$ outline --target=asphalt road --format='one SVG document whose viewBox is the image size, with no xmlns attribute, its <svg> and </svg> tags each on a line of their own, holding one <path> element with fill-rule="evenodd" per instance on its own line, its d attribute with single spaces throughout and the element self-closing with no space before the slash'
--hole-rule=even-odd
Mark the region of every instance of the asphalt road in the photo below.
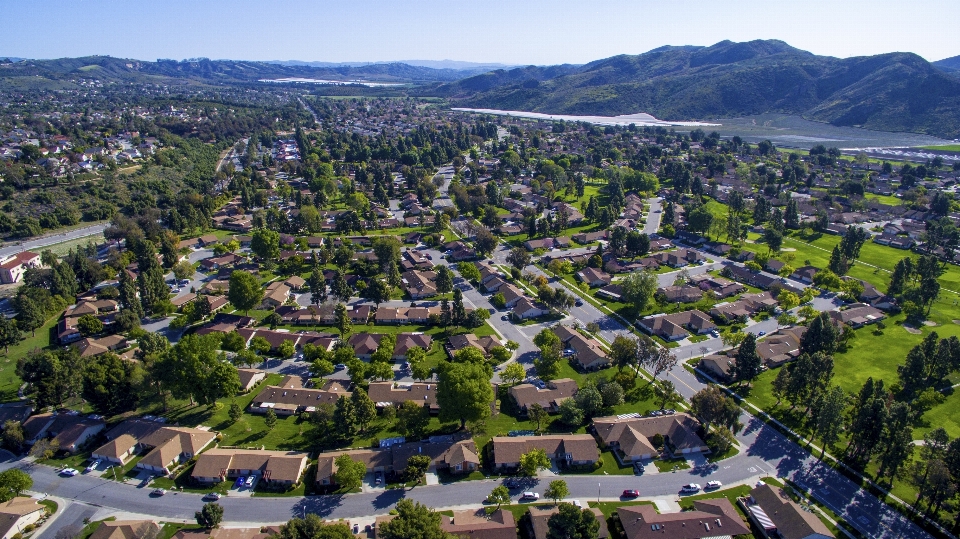
<svg viewBox="0 0 960 539">
<path fill-rule="evenodd" d="M 102 223 L 65 232 L 22 241 L 17 243 L 12 243 L 0 249 L 0 258 L 10 256 L 23 251 L 41 249 L 53 245 L 100 234 L 109 226 L 109 223 Z"/>
<path fill-rule="evenodd" d="M 764 475 L 786 477 L 809 489 L 812 496 L 829 506 L 865 535 L 878 538 L 920 538 L 929 536 L 895 511 L 756 418 L 744 413 L 742 420 L 746 427 L 737 437 L 741 445 L 741 453 L 719 463 L 690 470 L 640 476 L 599 476 L 565 475 L 571 494 L 570 498 L 616 500 L 624 489 L 638 489 L 643 497 L 677 497 L 680 485 L 717 479 L 727 485 L 755 481 Z M 354 518 L 387 513 L 400 498 L 411 498 L 436 509 L 480 503 L 499 480 L 492 478 L 484 481 L 466 481 L 448 485 L 422 486 L 407 490 L 384 490 L 341 496 L 270 498 L 225 497 L 220 502 L 225 509 L 225 523 L 231 525 L 279 523 L 308 512 L 327 518 Z M 190 519 L 203 503 L 199 495 L 172 492 L 161 498 L 150 497 L 150 490 L 91 476 L 60 477 L 53 468 L 19 461 L 0 463 L 0 469 L 22 467 L 32 475 L 35 491 L 92 505 L 148 515 L 161 519 Z M 583 323 L 594 321 L 601 325 L 601 335 L 608 340 L 627 331 L 622 323 L 585 302 L 569 314 Z M 506 337 L 532 349 L 529 333 L 535 326 L 515 326 L 494 315 L 490 322 Z M 681 394 L 688 397 L 706 384 L 681 367 L 665 375 L 675 382 Z M 551 477 L 529 479 L 522 487 L 512 491 L 515 500 L 523 489 L 542 493 Z M 472 288 L 464 292 L 466 301 L 482 309 L 490 303 Z M 674 350 L 679 354 L 706 345 L 697 343 Z M 520 360 L 531 359 L 535 351 L 520 349 Z M 65 514 L 64 525 L 76 517 Z M 278 369 L 293 368 L 285 361 Z M 506 255 L 501 248 L 494 258 Z M 750 329 L 758 332 L 761 324 Z"/>
<path fill-rule="evenodd" d="M 765 474 L 786 477 L 810 489 L 810 494 L 832 508 L 866 536 L 886 539 L 929 537 L 926 533 L 855 484 L 827 466 L 762 422 L 746 414 L 742 419 L 747 427 L 738 435 L 742 451 L 735 457 L 694 469 L 639 476 L 608 476 L 564 475 L 573 499 L 588 500 L 617 500 L 624 489 L 638 489 L 642 497 L 676 499 L 682 484 L 717 480 L 728 486 L 740 483 L 753 483 Z M 225 510 L 225 524 L 240 525 L 247 523 L 279 523 L 308 512 L 332 519 L 347 519 L 387 513 L 399 499 L 410 498 L 437 509 L 474 504 L 478 506 L 497 483 L 497 477 L 481 481 L 471 481 L 401 490 L 380 490 L 343 496 L 256 498 L 226 496 L 220 502 Z M 171 492 L 161 498 L 150 497 L 150 490 L 91 476 L 60 477 L 51 467 L 19 462 L 0 463 L 0 468 L 22 467 L 34 478 L 34 491 L 98 506 L 154 516 L 159 519 L 190 519 L 203 503 L 199 495 Z M 531 490 L 542 494 L 552 477 L 529 478 L 521 487 L 510 491 L 516 501 L 521 491 Z"/>
</svg>

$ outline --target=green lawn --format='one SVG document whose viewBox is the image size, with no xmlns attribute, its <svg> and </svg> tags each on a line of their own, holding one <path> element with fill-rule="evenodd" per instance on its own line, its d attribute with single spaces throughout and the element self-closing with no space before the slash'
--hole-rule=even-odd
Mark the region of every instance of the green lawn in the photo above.
<svg viewBox="0 0 960 539">
<path fill-rule="evenodd" d="M 662 473 L 672 472 L 676 470 L 680 470 L 689 469 L 690 467 L 689 463 L 683 458 L 677 458 L 673 459 L 655 459 L 654 462 L 658 470 Z"/>
<path fill-rule="evenodd" d="M 170 539 L 178 532 L 182 530 L 200 530 L 203 528 L 196 524 L 165 523 L 162 527 L 156 539 Z"/>
<path fill-rule="evenodd" d="M 924 149 L 936 150 L 947 151 L 954 151 L 952 152 L 960 151 L 960 145 L 956 144 L 948 144 L 950 145 L 934 146 L 922 146 L 919 148 Z"/>
<path fill-rule="evenodd" d="M 0 400 L 6 402 L 18 400 L 18 390 L 22 382 L 16 374 L 16 365 L 18 360 L 24 357 L 34 349 L 50 348 L 55 337 L 56 327 L 59 320 L 59 315 L 53 317 L 37 330 L 34 337 L 28 332 L 23 333 L 26 338 L 18 344 L 9 347 L 9 351 L 0 358 Z"/>
</svg>

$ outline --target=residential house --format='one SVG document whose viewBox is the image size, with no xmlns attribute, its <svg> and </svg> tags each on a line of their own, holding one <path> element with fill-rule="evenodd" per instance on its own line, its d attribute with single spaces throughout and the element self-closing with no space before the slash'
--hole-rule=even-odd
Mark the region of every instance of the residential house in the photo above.
<svg viewBox="0 0 960 539">
<path fill-rule="evenodd" d="M 691 276 L 690 282 L 704 291 L 709 292 L 716 298 L 721 299 L 742 293 L 746 290 L 745 286 L 739 283 L 720 277 L 716 277 L 707 273 Z"/>
<path fill-rule="evenodd" d="M 736 357 L 718 354 L 711 354 L 702 357 L 697 363 L 697 367 L 708 375 L 717 380 L 724 383 L 729 383 L 734 381 L 733 369 L 736 363 Z"/>
<path fill-rule="evenodd" d="M 381 334 L 371 334 L 362 332 L 354 334 L 349 337 L 348 343 L 355 351 L 358 358 L 368 360 L 377 349 L 381 340 L 385 336 Z"/>
<path fill-rule="evenodd" d="M 431 412 L 436 413 L 439 409 L 436 401 L 437 383 L 402 383 L 387 381 L 385 382 L 371 382 L 367 390 L 368 395 L 378 408 L 396 407 L 407 401 L 411 401 L 431 409 Z"/>
<path fill-rule="evenodd" d="M 497 471 L 511 470 L 519 467 L 521 455 L 535 449 L 541 449 L 545 451 L 549 459 L 558 465 L 577 466 L 590 466 L 596 463 L 599 458 L 599 450 L 595 439 L 590 434 L 564 434 L 558 435 L 503 437 L 499 436 L 493 438 L 492 445 L 493 468 Z"/>
<path fill-rule="evenodd" d="M 262 303 L 263 308 L 274 309 L 281 306 L 290 298 L 291 288 L 286 283 L 279 281 L 275 281 L 267 285 Z"/>
<path fill-rule="evenodd" d="M 559 506 L 541 506 L 530 506 L 528 510 L 529 516 L 529 527 L 532 534 L 532 539 L 547 539 L 549 530 L 549 519 L 554 515 L 559 513 Z M 597 539 L 608 539 L 610 535 L 606 519 L 600 509 L 594 507 L 589 509 L 594 515 L 599 524 Z"/>
<path fill-rule="evenodd" d="M 59 412 L 35 414 L 22 422 L 26 444 L 31 445 L 44 438 L 51 438 L 59 444 L 60 449 L 69 453 L 75 453 L 88 441 L 105 428 L 105 423 L 101 420 L 94 417 L 83 417 L 78 414 L 69 412 L 60 413 Z"/>
<path fill-rule="evenodd" d="M 546 315 L 550 313 L 550 310 L 546 306 L 531 300 L 523 296 L 513 307 L 512 316 L 517 319 L 524 320 Z"/>
<path fill-rule="evenodd" d="M 768 291 L 754 294 L 744 294 L 739 300 L 730 303 L 718 304 L 710 311 L 710 315 L 716 320 L 723 322 L 730 322 L 736 320 L 743 320 L 760 312 L 766 311 L 771 312 L 778 306 L 777 302 Z"/>
<path fill-rule="evenodd" d="M 608 237 L 608 230 L 603 230 L 595 232 L 573 234 L 572 240 L 582 245 L 587 245 L 602 240 L 606 240 Z"/>
<path fill-rule="evenodd" d="M 136 464 L 136 468 L 154 473 L 165 475 L 175 466 L 192 458 L 209 445 L 215 441 L 217 433 L 209 430 L 202 430 L 183 427 L 176 427 L 164 426 L 136 441 L 139 446 L 148 451 Z"/>
<path fill-rule="evenodd" d="M 392 358 L 395 360 L 405 360 L 410 349 L 417 347 L 421 348 L 428 352 L 430 351 L 432 344 L 432 336 L 421 332 L 414 332 L 412 333 L 402 333 L 397 335 Z"/>
<path fill-rule="evenodd" d="M 691 264 L 703 263 L 706 259 L 697 251 L 690 249 L 680 249 L 673 251 L 656 253 L 650 256 L 662 265 L 667 265 L 674 268 L 681 268 Z"/>
<path fill-rule="evenodd" d="M 437 295 L 436 280 L 438 275 L 432 271 L 412 270 L 401 274 L 402 286 L 412 299 L 416 300 Z"/>
<path fill-rule="evenodd" d="M 834 535 L 815 513 L 805 509 L 791 499 L 783 489 L 767 484 L 762 483 L 751 490 L 749 497 L 739 499 L 738 501 L 754 524 L 763 531 L 765 537 L 788 539 L 834 539 Z"/>
<path fill-rule="evenodd" d="M 691 416 L 684 413 L 651 417 L 639 417 L 623 418 L 615 416 L 594 418 L 593 426 L 597 436 L 604 446 L 614 450 L 620 462 L 631 462 L 654 458 L 660 454 L 653 440 L 658 434 L 663 440 L 664 448 L 668 454 L 688 454 L 708 451 L 706 444 L 697 433 L 701 425 Z"/>
<path fill-rule="evenodd" d="M 406 467 L 410 457 L 416 455 L 427 455 L 431 460 L 428 471 L 432 472 L 443 470 L 453 474 L 469 473 L 480 469 L 480 461 L 475 443 L 469 437 L 449 436 L 433 436 L 427 441 L 422 441 L 382 445 L 377 449 L 366 449 L 328 452 L 319 454 L 317 460 L 316 482 L 318 486 L 327 487 L 336 484 L 333 477 L 337 469 L 335 462 L 336 458 L 344 454 L 349 455 L 351 459 L 364 463 L 368 472 L 382 472 L 388 474 L 401 473 Z"/>
<path fill-rule="evenodd" d="M 486 336 L 480 337 L 472 333 L 466 334 L 454 335 L 449 337 L 445 346 L 448 355 L 453 358 L 457 352 L 463 349 L 472 347 L 481 350 L 485 356 L 489 356 L 493 348 L 504 346 L 496 336 Z"/>
<path fill-rule="evenodd" d="M 559 411 L 559 405 L 565 400 L 574 396 L 578 389 L 576 381 L 567 378 L 545 382 L 538 380 L 533 383 L 524 383 L 513 386 L 508 389 L 508 393 L 514 401 L 521 415 L 525 415 L 531 405 L 538 404 L 548 411 L 555 413 Z"/>
<path fill-rule="evenodd" d="M 872 306 L 860 303 L 856 303 L 851 305 L 844 309 L 837 311 L 830 311 L 829 316 L 833 321 L 845 324 L 855 328 L 862 327 L 883 320 L 886 316 L 882 311 Z"/>
<path fill-rule="evenodd" d="M 99 525 L 94 532 L 90 535 L 88 539 L 136 539 L 148 537 L 156 537 L 160 531 L 160 527 L 158 523 L 148 520 L 103 520 Z"/>
<path fill-rule="evenodd" d="M 657 289 L 656 294 L 659 297 L 666 303 L 694 303 L 702 299 L 704 293 L 699 287 L 683 284 L 685 285 L 675 286 L 661 287 Z"/>
<path fill-rule="evenodd" d="M 517 539 L 517 526 L 512 512 L 505 509 L 499 509 L 488 515 L 485 508 L 477 510 L 473 509 L 454 511 L 452 516 L 441 515 L 440 529 L 451 535 L 464 539 Z"/>
<path fill-rule="evenodd" d="M 806 284 L 812 284 L 814 278 L 819 269 L 819 268 L 812 266 L 804 266 L 796 269 L 790 276 L 791 279 L 797 280 Z"/>
<path fill-rule="evenodd" d="M 608 274 L 600 270 L 593 268 L 587 267 L 575 274 L 578 280 L 594 288 L 609 285 L 613 278 Z"/>
<path fill-rule="evenodd" d="M 721 273 L 726 277 L 754 287 L 766 290 L 775 284 L 779 284 L 779 278 L 775 276 L 761 272 L 756 272 L 741 266 L 732 264 L 725 266 Z"/>
<path fill-rule="evenodd" d="M 20 401 L 0 404 L 0 430 L 2 430 L 4 424 L 8 421 L 15 421 L 22 424 L 30 415 L 34 410 L 34 406 L 28 401 Z"/>
<path fill-rule="evenodd" d="M 513 308 L 521 299 L 525 299 L 524 293 L 516 286 L 510 283 L 506 283 L 495 291 L 503 295 L 505 301 L 504 306 L 508 309 Z"/>
<path fill-rule="evenodd" d="M 241 392 L 248 392 L 258 385 L 262 381 L 266 378 L 266 372 L 254 369 L 242 368 L 238 370 L 239 379 L 240 379 Z"/>
<path fill-rule="evenodd" d="M 658 336 L 668 341 L 674 341 L 683 339 L 688 335 L 687 330 L 696 334 L 705 334 L 717 328 L 709 316 L 697 309 L 668 315 L 656 315 L 643 318 L 638 322 L 640 328 L 650 334 Z"/>
<path fill-rule="evenodd" d="M 46 513 L 46 507 L 38 503 L 37 499 L 22 496 L 18 496 L 0 504 L 0 539 L 11 539 L 15 536 L 22 536 L 30 531 L 26 527 L 35 525 Z"/>
<path fill-rule="evenodd" d="M 277 386 L 265 386 L 251 403 L 249 410 L 253 413 L 264 413 L 269 409 L 273 409 L 276 415 L 292 415 L 298 413 L 315 411 L 320 404 L 334 404 L 342 396 L 349 398 L 353 392 L 348 391 L 337 381 L 329 380 L 320 388 L 304 388 L 301 379 L 297 376 L 288 376 Z"/>
<path fill-rule="evenodd" d="M 40 255 L 29 251 L 24 251 L 6 258 L 0 264 L 0 283 L 7 284 L 15 283 L 20 281 L 26 269 L 40 267 L 41 264 Z"/>
<path fill-rule="evenodd" d="M 659 513 L 654 505 L 623 506 L 618 508 L 618 516 L 624 531 L 624 539 L 661 539 L 665 537 L 674 537 L 689 539 L 725 538 L 752 534 L 749 528 L 745 524 L 732 504 L 725 498 L 694 501 L 694 509 L 690 511 Z"/>
<path fill-rule="evenodd" d="M 620 301 L 623 292 L 622 285 L 616 284 L 612 284 L 605 286 L 596 291 L 596 296 L 603 297 L 615 301 Z"/>
<path fill-rule="evenodd" d="M 116 334 L 98 338 L 86 338 L 71 344 L 80 351 L 80 357 L 94 357 L 105 353 L 122 349 L 127 347 L 127 339 L 122 335 Z"/>
<path fill-rule="evenodd" d="M 207 485 L 244 476 L 257 476 L 262 483 L 282 487 L 289 487 L 299 483 L 308 462 L 308 453 L 293 451 L 271 451 L 248 449 L 227 449 L 217 448 L 206 451 L 198 457 L 191 474 L 191 480 L 197 483 Z"/>
<path fill-rule="evenodd" d="M 552 328 L 560 339 L 562 344 L 566 347 L 574 359 L 583 370 L 596 370 L 610 366 L 610 360 L 605 351 L 597 340 L 592 338 L 588 338 L 575 329 L 561 325 Z"/>
</svg>

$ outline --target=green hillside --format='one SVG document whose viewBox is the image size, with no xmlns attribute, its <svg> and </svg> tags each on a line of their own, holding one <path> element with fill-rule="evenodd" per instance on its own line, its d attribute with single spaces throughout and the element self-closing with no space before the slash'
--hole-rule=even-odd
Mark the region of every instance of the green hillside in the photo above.
<svg viewBox="0 0 960 539">
<path fill-rule="evenodd" d="M 950 76 L 913 53 L 896 53 L 844 59 L 817 56 L 774 40 L 743 43 L 721 42 L 709 47 L 662 47 L 640 55 L 620 55 L 581 66 L 529 67 L 498 71 L 432 87 L 431 92 L 456 100 L 458 106 L 520 110 L 549 113 L 615 115 L 646 112 L 668 120 L 692 120 L 775 112 L 801 115 L 808 119 L 832 124 L 892 131 L 909 131 L 949 138 L 960 136 L 960 79 Z"/>
</svg>

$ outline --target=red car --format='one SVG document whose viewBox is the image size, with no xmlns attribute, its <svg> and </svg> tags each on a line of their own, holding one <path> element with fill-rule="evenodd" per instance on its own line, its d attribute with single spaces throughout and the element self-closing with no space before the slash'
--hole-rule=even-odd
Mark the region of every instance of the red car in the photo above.
<svg viewBox="0 0 960 539">
<path fill-rule="evenodd" d="M 639 497 L 640 494 L 638 490 L 628 489 L 629 490 L 624 490 L 622 494 L 622 497 L 627 498 L 634 498 Z"/>
</svg>

